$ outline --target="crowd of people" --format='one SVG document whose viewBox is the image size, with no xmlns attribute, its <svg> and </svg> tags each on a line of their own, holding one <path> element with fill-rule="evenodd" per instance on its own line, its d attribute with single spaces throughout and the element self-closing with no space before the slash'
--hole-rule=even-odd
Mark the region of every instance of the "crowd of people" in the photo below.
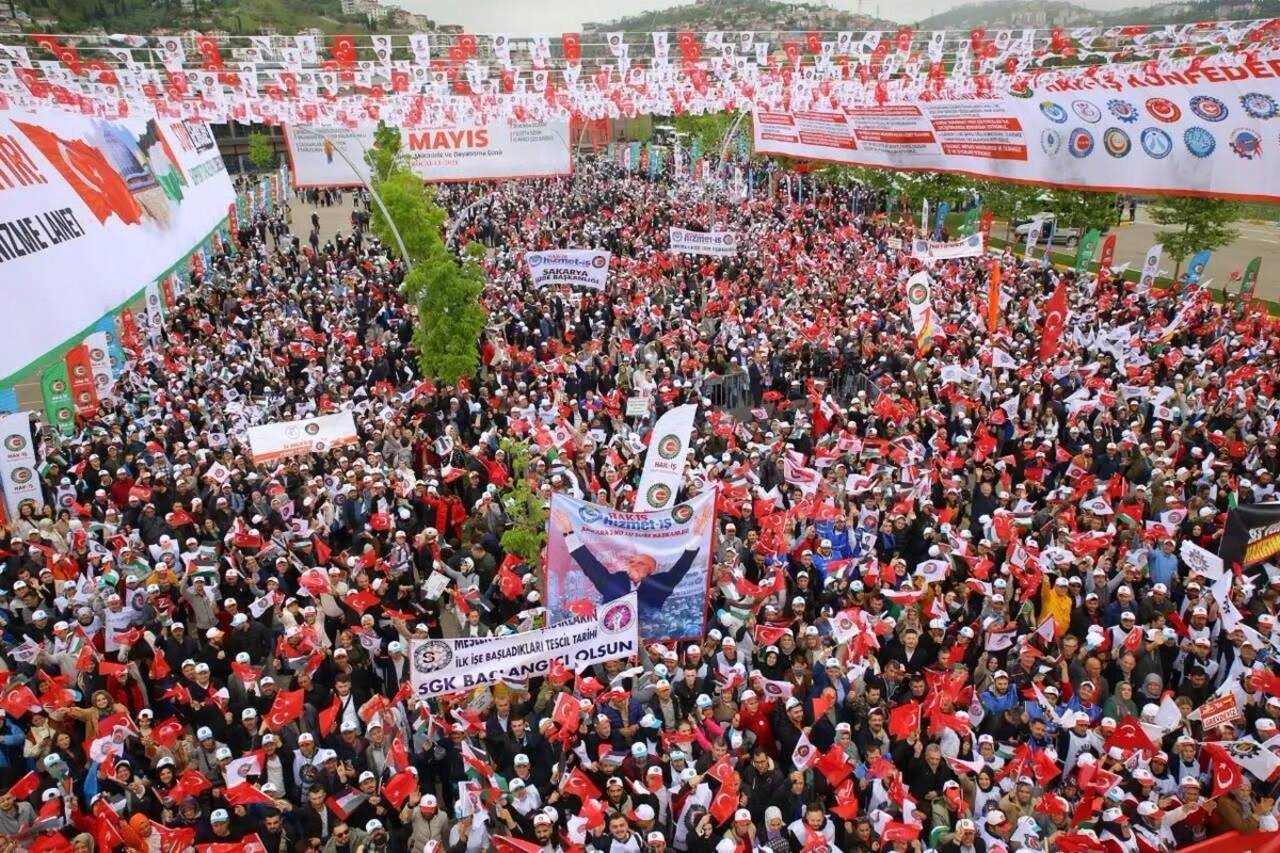
<svg viewBox="0 0 1280 853">
<path fill-rule="evenodd" d="M 220 850 L 633 853 L 1162 851 L 1233 831 L 1275 830 L 1280 571 L 1210 562 L 1231 509 L 1276 495 L 1276 325 L 1256 311 L 1238 317 L 1200 291 L 1135 293 L 1134 283 L 996 254 L 934 265 L 932 303 L 939 325 L 928 351 L 917 349 L 904 284 L 921 265 L 889 242 L 913 236 L 910 220 L 850 203 L 849 190 L 810 179 L 802 200 L 763 180 L 744 199 L 681 175 L 651 178 L 586 159 L 569 178 L 442 188 L 455 242 L 483 242 L 489 317 L 477 375 L 446 388 L 422 380 L 412 351 L 415 317 L 397 290 L 403 267 L 380 241 L 359 229 L 305 242 L 288 232 L 284 211 L 256 219 L 170 314 L 160 337 L 133 350 L 114 395 L 66 441 L 39 427 L 45 507 L 7 520 L 0 590 L 5 635 L 0 724 L 0 850 Z M 420 701 L 406 686 L 414 640 L 525 631 L 542 624 L 541 564 L 503 551 L 511 491 L 521 484 L 630 510 L 652 419 L 685 401 L 701 404 L 685 487 L 719 490 L 705 624 L 647 645 L 641 657 Z M 250 460 L 246 427 L 348 409 L 354 413 L 360 444 L 257 466 Z M 606 291 L 532 288 L 523 253 L 566 246 L 604 247 L 614 254 Z M 669 253 L 670 227 L 735 231 L 740 251 L 725 259 Z M 1053 352 L 1042 353 L 1047 301 L 1065 286 L 1071 314 Z M 987 308 L 992 261 L 1002 266 L 999 321 L 992 333 Z M 711 399 L 727 376 L 742 385 L 742 399 Z M 625 417 L 627 399 L 649 398 L 648 417 Z M 444 573 L 449 589 L 429 596 L 429 577 Z"/>
</svg>

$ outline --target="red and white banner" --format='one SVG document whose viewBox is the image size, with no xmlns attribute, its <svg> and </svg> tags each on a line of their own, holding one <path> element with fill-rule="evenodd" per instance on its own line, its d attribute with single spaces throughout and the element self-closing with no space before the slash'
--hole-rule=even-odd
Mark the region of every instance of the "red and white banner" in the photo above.
<svg viewBox="0 0 1280 853">
<path fill-rule="evenodd" d="M 358 439 L 352 413 L 348 411 L 335 414 L 298 420 L 272 423 L 248 428 L 248 437 L 254 464 L 284 457 L 308 453 L 324 453 L 335 447 L 357 443 Z"/>
<path fill-rule="evenodd" d="M 444 182 L 545 177 L 572 174 L 568 121 L 551 121 L 522 124 L 494 121 L 487 124 L 442 128 L 406 129 L 401 131 L 401 152 L 407 156 L 414 172 L 428 182 Z M 373 148 L 375 125 L 351 127 L 285 127 L 285 136 L 294 186 L 307 187 L 364 185 L 369 173 L 364 153 Z"/>
<path fill-rule="evenodd" d="M 1087 190 L 1168 192 L 1259 201 L 1280 198 L 1280 159 L 1266 156 L 1268 120 L 1276 118 L 1280 94 L 1280 79 L 1269 64 L 1247 54 L 1215 57 L 1215 66 L 1173 75 L 1134 68 L 1109 80 L 1082 75 L 985 98 L 932 100 L 853 106 L 844 111 L 755 112 L 753 127 L 755 152 L 868 166 L 945 172 Z"/>
<path fill-rule="evenodd" d="M 57 344 L 80 336 L 107 311 L 115 309 L 187 254 L 224 220 L 234 194 L 221 157 L 207 124 L 166 118 L 105 120 L 52 111 L 35 114 L 0 112 L 0 191 L 4 196 L 0 218 L 0 277 L 5 283 L 5 308 L 0 324 L 0 377 L 9 378 Z M 57 310 L 50 310 L 50 293 L 56 293 Z"/>
</svg>

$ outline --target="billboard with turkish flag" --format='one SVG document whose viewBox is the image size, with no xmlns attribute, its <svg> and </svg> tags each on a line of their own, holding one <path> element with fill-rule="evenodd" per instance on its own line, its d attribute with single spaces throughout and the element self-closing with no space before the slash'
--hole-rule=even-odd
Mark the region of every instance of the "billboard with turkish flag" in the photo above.
<svg viewBox="0 0 1280 853">
<path fill-rule="evenodd" d="M 99 318 L 135 297 L 143 288 L 184 258 L 220 224 L 235 196 L 208 124 L 170 118 L 113 120 L 49 111 L 40 113 L 0 112 L 0 279 L 5 282 L 5 310 L 0 321 L 0 378 L 10 379 L 46 353 L 73 339 L 77 344 Z M 48 310 L 53 297 L 59 310 Z"/>
</svg>

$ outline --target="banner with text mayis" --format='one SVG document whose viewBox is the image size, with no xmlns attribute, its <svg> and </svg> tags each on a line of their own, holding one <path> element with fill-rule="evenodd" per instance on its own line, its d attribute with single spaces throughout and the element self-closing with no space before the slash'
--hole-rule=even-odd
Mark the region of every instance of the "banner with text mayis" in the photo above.
<svg viewBox="0 0 1280 853">
<path fill-rule="evenodd" d="M 235 196 L 208 124 L 177 119 L 127 119 L 110 121 L 71 114 L 0 112 L 0 280 L 4 280 L 5 308 L 0 319 L 0 377 L 6 379 L 70 338 L 82 336 L 97 319 L 120 306 L 196 247 L 225 218 Z"/>
<path fill-rule="evenodd" d="M 1224 54 L 1183 72 L 1136 71 L 1107 80 L 1082 75 L 988 99 L 927 101 L 854 107 L 847 112 L 756 112 L 753 129 L 755 152 L 895 169 L 940 171 L 1073 189 L 1170 193 L 1262 201 L 1280 200 L 1280 159 L 1269 152 L 1280 126 L 1280 58 Z"/>
<path fill-rule="evenodd" d="M 428 182 L 511 179 L 566 175 L 572 173 L 568 122 L 548 122 L 511 125 L 497 120 L 488 124 L 435 129 L 406 129 L 401 131 L 401 151 L 408 156 L 412 171 Z M 366 184 L 368 173 L 364 154 L 374 146 L 374 125 L 351 127 L 285 128 L 285 136 L 295 187 L 353 186 Z"/>
</svg>

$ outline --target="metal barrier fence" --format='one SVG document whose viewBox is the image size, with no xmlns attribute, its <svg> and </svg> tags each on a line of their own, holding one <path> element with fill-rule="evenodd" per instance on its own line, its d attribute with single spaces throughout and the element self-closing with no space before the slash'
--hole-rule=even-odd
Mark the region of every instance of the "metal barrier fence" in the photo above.
<svg viewBox="0 0 1280 853">
<path fill-rule="evenodd" d="M 865 392 L 868 403 L 874 404 L 883 393 L 883 389 L 862 373 L 851 373 L 846 375 L 840 388 L 840 392 L 843 403 L 857 396 L 858 392 Z"/>
<path fill-rule="evenodd" d="M 737 371 L 729 374 L 703 378 L 701 386 L 701 395 L 711 400 L 714 406 L 724 409 L 735 409 L 749 405 L 749 380 L 746 371 Z"/>
</svg>

